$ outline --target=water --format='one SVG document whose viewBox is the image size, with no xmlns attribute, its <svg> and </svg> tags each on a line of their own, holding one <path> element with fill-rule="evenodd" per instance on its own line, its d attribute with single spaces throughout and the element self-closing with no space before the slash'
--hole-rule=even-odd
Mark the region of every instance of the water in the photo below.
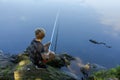
<svg viewBox="0 0 120 80">
<path fill-rule="evenodd" d="M 110 67 L 114 67 L 119 64 L 120 64 L 120 57 L 119 59 L 120 53 L 120 48 L 119 50 L 120 44 L 120 22 L 119 24 L 120 18 L 120 9 L 119 11 L 120 5 L 119 6 L 120 1 L 118 0 L 0 0 L 0 49 L 7 53 L 12 53 L 16 54 L 20 53 L 26 49 L 26 48 L 34 37 L 34 32 L 35 28 L 40 27 L 42 27 L 46 29 L 46 37 L 43 42 L 44 43 L 51 40 L 50 39 L 55 19 L 58 9 L 60 9 L 60 15 L 58 21 L 57 26 L 59 26 L 59 35 L 57 47 L 57 53 L 66 52 L 74 56 L 80 57 L 83 61 L 84 63 L 91 62 L 89 63 L 94 63 L 110 68 Z M 106 48 L 105 46 L 101 45 L 96 45 L 89 42 L 89 39 L 93 39 L 98 41 L 107 43 L 109 45 L 113 47 L 111 48 Z"/>
</svg>

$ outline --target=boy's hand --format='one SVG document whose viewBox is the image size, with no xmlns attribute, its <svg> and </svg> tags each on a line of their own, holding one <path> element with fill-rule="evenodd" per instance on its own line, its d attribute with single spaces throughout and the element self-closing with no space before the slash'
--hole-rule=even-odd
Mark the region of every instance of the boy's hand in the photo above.
<svg viewBox="0 0 120 80">
<path fill-rule="evenodd" d="M 48 52 L 49 51 L 49 47 L 51 43 L 52 42 L 46 42 L 48 43 L 44 44 L 44 48 L 45 52 Z"/>
</svg>

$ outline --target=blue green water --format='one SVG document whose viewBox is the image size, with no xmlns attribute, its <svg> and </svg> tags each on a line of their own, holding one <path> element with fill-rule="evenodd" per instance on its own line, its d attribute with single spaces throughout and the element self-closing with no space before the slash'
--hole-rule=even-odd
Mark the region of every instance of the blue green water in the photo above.
<svg viewBox="0 0 120 80">
<path fill-rule="evenodd" d="M 120 9 L 119 11 L 120 5 L 119 6 L 120 1 L 118 0 L 68 0 L 0 0 L 0 50 L 2 50 L 7 53 L 13 53 L 17 54 L 25 50 L 25 49 L 29 44 L 34 37 L 34 32 L 35 28 L 40 27 L 42 27 L 46 29 L 46 36 L 44 40 L 43 39 L 43 43 L 50 41 L 50 39 L 55 19 L 58 9 L 60 9 L 60 15 L 57 24 L 60 27 L 59 30 L 57 49 L 56 53 L 66 52 L 74 56 L 80 57 L 83 61 L 83 62 L 88 63 L 86 62 L 96 63 L 106 67 L 113 67 L 119 64 L 120 64 L 120 48 L 119 50 L 120 44 L 120 22 L 119 24 L 120 18 Z M 103 45 L 96 45 L 89 42 L 89 39 L 93 39 L 102 42 L 104 42 L 109 45 L 113 47 L 111 48 L 107 48 Z M 55 42 L 55 38 L 54 37 L 53 43 Z"/>
</svg>

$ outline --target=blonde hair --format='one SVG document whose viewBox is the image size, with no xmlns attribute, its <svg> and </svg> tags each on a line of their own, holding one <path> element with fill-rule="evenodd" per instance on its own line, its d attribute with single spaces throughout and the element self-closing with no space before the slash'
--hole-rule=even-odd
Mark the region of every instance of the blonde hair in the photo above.
<svg viewBox="0 0 120 80">
<path fill-rule="evenodd" d="M 35 33 L 36 37 L 39 33 L 42 33 L 44 35 L 40 38 L 44 38 L 46 33 L 45 29 L 43 28 L 37 28 L 36 30 L 35 28 Z"/>
</svg>

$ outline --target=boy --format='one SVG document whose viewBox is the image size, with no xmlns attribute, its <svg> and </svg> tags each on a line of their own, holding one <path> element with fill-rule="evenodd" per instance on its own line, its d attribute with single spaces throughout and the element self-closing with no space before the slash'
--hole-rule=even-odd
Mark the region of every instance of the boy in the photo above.
<svg viewBox="0 0 120 80">
<path fill-rule="evenodd" d="M 42 41 L 45 36 L 45 30 L 43 28 L 39 28 L 35 30 L 35 39 L 32 40 L 31 44 L 27 49 L 28 54 L 29 52 L 30 58 L 30 59 L 32 62 L 36 67 L 37 68 L 46 68 L 46 67 L 45 63 L 42 62 L 43 58 L 42 57 L 42 53 L 43 55 L 45 51 L 44 44 L 43 46 Z M 49 45 L 50 45 L 50 43 L 46 44 Z"/>
</svg>

